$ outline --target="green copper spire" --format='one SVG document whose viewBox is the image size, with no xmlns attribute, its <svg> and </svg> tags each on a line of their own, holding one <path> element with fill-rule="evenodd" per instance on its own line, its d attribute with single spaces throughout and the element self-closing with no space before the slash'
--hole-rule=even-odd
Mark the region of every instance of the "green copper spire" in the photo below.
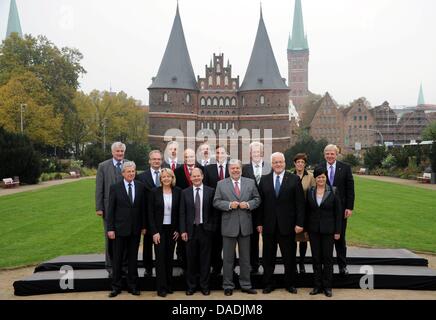
<svg viewBox="0 0 436 320">
<path fill-rule="evenodd" d="M 293 23 L 292 37 L 289 38 L 288 45 L 288 50 L 309 50 L 307 38 L 304 31 L 304 26 L 302 10 L 301 0 L 295 0 L 294 16 Z"/>
<path fill-rule="evenodd" d="M 423 91 L 422 84 L 421 82 L 420 88 L 418 100 L 418 106 L 426 104 L 425 103 Z"/>
<path fill-rule="evenodd" d="M 16 32 L 21 38 L 22 36 L 22 32 L 18 11 L 17 6 L 15 0 L 11 0 L 10 5 L 9 15 L 7 29 L 6 37 L 9 37 L 12 33 Z"/>
</svg>

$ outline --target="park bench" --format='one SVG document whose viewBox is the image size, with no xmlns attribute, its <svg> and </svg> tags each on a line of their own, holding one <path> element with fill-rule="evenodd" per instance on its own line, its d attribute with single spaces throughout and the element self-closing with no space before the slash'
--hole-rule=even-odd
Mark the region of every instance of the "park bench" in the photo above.
<svg viewBox="0 0 436 320">
<path fill-rule="evenodd" d="M 11 178 L 4 178 L 3 181 L 3 187 L 6 188 L 13 188 L 19 186 L 20 183 L 17 177 L 15 180 Z"/>
<path fill-rule="evenodd" d="M 76 171 L 72 171 L 68 173 L 70 173 L 70 178 L 80 178 L 80 173 L 74 172 Z"/>
<path fill-rule="evenodd" d="M 367 168 L 360 168 L 358 172 L 359 175 L 366 175 L 367 173 Z"/>
<path fill-rule="evenodd" d="M 423 173 L 423 175 L 417 177 L 417 181 L 421 183 L 430 183 L 431 181 L 431 173 Z"/>
</svg>

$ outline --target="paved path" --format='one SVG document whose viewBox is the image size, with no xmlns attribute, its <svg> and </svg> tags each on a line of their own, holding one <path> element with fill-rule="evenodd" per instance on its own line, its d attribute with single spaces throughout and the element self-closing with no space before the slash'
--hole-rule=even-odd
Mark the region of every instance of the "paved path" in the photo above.
<svg viewBox="0 0 436 320">
<path fill-rule="evenodd" d="M 35 185 L 26 185 L 13 188 L 9 188 L 5 189 L 1 188 L 0 191 L 0 197 L 2 196 L 19 193 L 21 192 L 32 191 L 46 188 L 52 186 L 75 182 L 85 179 L 95 179 L 95 176 L 89 176 L 91 177 L 76 178 L 57 180 L 45 181 Z"/>
<path fill-rule="evenodd" d="M 363 175 L 359 175 L 358 177 L 369 179 L 373 180 L 386 182 L 415 187 L 431 190 L 435 190 L 436 192 L 436 184 L 420 183 L 415 180 L 411 180 L 398 178 L 381 176 Z"/>
</svg>

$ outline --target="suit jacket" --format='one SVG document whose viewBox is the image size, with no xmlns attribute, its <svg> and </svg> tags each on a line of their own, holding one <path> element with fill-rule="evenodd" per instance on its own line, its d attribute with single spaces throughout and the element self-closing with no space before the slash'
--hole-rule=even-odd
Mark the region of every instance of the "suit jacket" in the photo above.
<svg viewBox="0 0 436 320">
<path fill-rule="evenodd" d="M 242 171 L 242 176 L 244 177 L 253 179 L 255 181 L 257 188 L 258 186 L 258 184 L 255 178 L 254 169 L 252 164 L 250 161 L 250 163 L 243 166 Z M 262 164 L 262 176 L 266 174 L 263 171 L 264 171 L 264 167 L 265 163 L 263 160 Z"/>
<path fill-rule="evenodd" d="M 187 232 L 190 239 L 193 234 L 193 228 L 195 221 L 195 204 L 194 206 L 195 187 L 191 187 L 182 191 L 180 209 L 180 233 Z M 217 213 L 213 205 L 214 193 L 214 189 L 207 186 L 203 184 L 203 197 L 202 201 L 203 221 L 203 229 L 210 231 L 215 231 L 216 227 L 216 219 Z"/>
<path fill-rule="evenodd" d="M 343 213 L 341 206 L 340 196 L 337 191 L 333 191 L 331 187 L 327 185 L 323 199 L 319 207 L 316 198 L 316 187 L 312 187 L 308 190 L 306 205 L 306 214 L 305 229 L 311 232 L 318 232 L 322 234 L 340 234 L 341 232 Z"/>
<path fill-rule="evenodd" d="M 103 211 L 105 218 L 109 205 L 109 198 L 110 186 L 115 183 L 121 181 L 123 178 L 121 174 L 117 173 L 117 170 L 113 164 L 113 158 L 107 160 L 100 163 L 98 167 L 96 178 L 96 190 L 95 197 L 96 207 L 96 211 Z M 129 160 L 124 160 L 123 163 Z"/>
<path fill-rule="evenodd" d="M 150 168 L 140 174 L 136 176 L 136 179 L 143 183 L 148 191 L 150 191 L 156 187 L 154 180 L 154 177 L 152 177 L 152 172 Z"/>
<path fill-rule="evenodd" d="M 261 200 L 257 189 L 254 180 L 249 178 L 241 177 L 240 196 L 238 197 L 235 192 L 233 183 L 231 178 L 227 178 L 218 182 L 213 204 L 216 209 L 220 210 L 222 214 L 221 229 L 222 235 L 228 237 L 237 237 L 240 229 L 243 237 L 253 233 L 252 211 L 259 207 Z M 234 201 L 243 202 L 248 202 L 249 206 L 249 209 L 230 209 L 230 203 Z"/>
<path fill-rule="evenodd" d="M 262 201 L 259 211 L 257 225 L 263 227 L 263 234 L 273 234 L 277 232 L 276 225 L 281 235 L 290 235 L 294 233 L 294 229 L 296 225 L 304 227 L 305 201 L 304 192 L 299 177 L 295 175 L 285 171 L 282 181 L 278 197 L 276 197 L 274 186 L 274 172 L 262 177 L 259 186 L 259 191 Z"/>
<path fill-rule="evenodd" d="M 354 206 L 355 193 L 354 190 L 354 182 L 351 167 L 347 164 L 337 160 L 336 164 L 336 168 L 334 182 L 333 186 L 337 187 L 341 201 L 342 207 L 343 210 L 348 209 L 353 210 Z M 324 168 L 328 168 L 325 161 L 318 165 Z M 331 183 L 327 180 L 329 185 Z"/>
<path fill-rule="evenodd" d="M 219 178 L 218 170 L 219 166 L 216 165 L 218 164 L 211 164 L 204 167 L 204 179 L 203 183 L 208 186 L 212 188 L 216 189 Z M 224 174 L 224 178 L 228 178 L 229 177 L 228 164 L 227 162 Z"/>
<path fill-rule="evenodd" d="M 183 190 L 191 186 L 189 182 L 189 179 L 191 179 L 187 177 L 185 173 L 185 165 L 181 165 L 180 167 L 176 168 L 176 170 L 174 172 L 176 179 L 176 185 Z M 196 168 L 200 168 L 203 172 L 204 170 L 204 168 L 197 162 L 196 161 L 195 166 Z"/>
<path fill-rule="evenodd" d="M 124 180 L 110 186 L 108 214 L 108 224 L 107 231 L 115 231 L 116 235 L 121 236 L 141 235 L 141 229 L 146 229 L 146 220 L 145 216 L 146 212 L 146 194 L 145 187 L 140 181 L 135 181 L 135 197 L 133 205 L 130 201 L 125 187 Z"/>
<path fill-rule="evenodd" d="M 150 196 L 148 206 L 149 230 L 153 236 L 155 233 L 162 233 L 162 229 L 164 217 L 164 207 L 163 188 L 159 187 L 154 189 L 150 192 Z M 178 231 L 179 225 L 179 211 L 180 205 L 181 189 L 175 186 L 172 190 L 172 199 L 171 222 L 172 232 Z"/>
</svg>

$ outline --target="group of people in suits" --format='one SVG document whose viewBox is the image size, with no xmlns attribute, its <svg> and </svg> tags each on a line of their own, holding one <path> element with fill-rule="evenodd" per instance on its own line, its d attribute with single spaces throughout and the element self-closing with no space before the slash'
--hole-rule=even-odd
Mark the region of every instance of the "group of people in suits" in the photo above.
<svg viewBox="0 0 436 320">
<path fill-rule="evenodd" d="M 242 293 L 257 294 L 251 283 L 251 274 L 259 272 L 259 247 L 262 242 L 263 294 L 269 294 L 278 286 L 273 280 L 277 249 L 279 245 L 285 271 L 284 286 L 288 292 L 296 294 L 297 261 L 296 254 L 298 241 L 300 245 L 300 273 L 305 273 L 304 260 L 309 240 L 312 254 L 314 275 L 314 287 L 310 294 L 324 293 L 328 297 L 332 297 L 333 263 L 333 249 L 335 245 L 340 275 L 347 276 L 345 231 L 347 219 L 352 215 L 354 200 L 354 184 L 350 166 L 337 160 L 338 148 L 329 144 L 324 151 L 325 162 L 318 165 L 312 174 L 306 170 L 307 158 L 306 154 L 297 154 L 294 159 L 295 171 L 291 173 L 285 170 L 285 156 L 279 152 L 273 153 L 269 163 L 265 165 L 262 142 L 253 142 L 250 146 L 250 163 L 243 166 L 240 160 L 229 159 L 225 148 L 219 145 L 215 151 L 215 159 L 210 159 L 210 147 L 206 144 L 199 147 L 201 160 L 196 161 L 195 150 L 185 149 L 183 163 L 177 159 L 178 143 L 173 141 L 168 144 L 166 160 L 158 149 L 149 153 L 149 169 L 136 176 L 135 163 L 124 159 L 126 146 L 118 141 L 112 145 L 113 158 L 101 163 L 98 167 L 96 189 L 96 215 L 103 217 L 106 241 L 106 267 L 112 279 L 112 290 L 108 296 L 115 297 L 122 291 L 121 278 L 126 273 L 128 291 L 134 295 L 139 295 L 137 257 L 141 236 L 143 236 L 143 261 L 146 274 L 152 275 L 154 247 L 157 294 L 162 297 L 172 293 L 173 258 L 175 250 L 186 279 L 186 295 L 191 296 L 199 289 L 203 295 L 210 295 L 210 276 L 222 274 L 224 294 L 230 296 L 235 288 L 234 277 L 237 252 L 239 259 L 239 282 Z"/>
</svg>

